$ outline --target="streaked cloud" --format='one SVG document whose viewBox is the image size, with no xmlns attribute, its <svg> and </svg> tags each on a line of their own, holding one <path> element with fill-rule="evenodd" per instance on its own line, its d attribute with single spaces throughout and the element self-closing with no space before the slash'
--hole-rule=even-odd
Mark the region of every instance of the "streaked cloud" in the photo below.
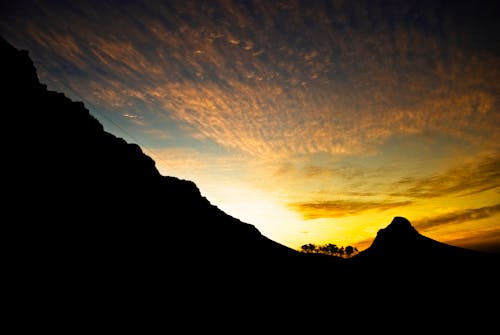
<svg viewBox="0 0 500 335">
<path fill-rule="evenodd" d="M 495 253 L 500 254 L 500 229 L 496 228 L 488 229 L 477 231 L 469 232 L 463 236 L 458 238 L 454 238 L 446 241 L 449 244 L 480 251 Z"/>
<path fill-rule="evenodd" d="M 402 191 L 392 192 L 391 196 L 402 196 L 412 198 L 434 198 L 442 196 L 455 195 L 464 196 L 496 189 L 500 187 L 500 155 L 495 154 L 474 162 L 463 162 L 455 167 L 441 173 L 421 178 L 409 177 L 399 180 L 393 187 Z"/>
<path fill-rule="evenodd" d="M 290 203 L 289 208 L 296 211 L 301 214 L 304 219 L 307 220 L 322 218 L 338 218 L 346 216 L 357 215 L 370 210 L 385 211 L 394 208 L 406 206 L 411 204 L 411 201 L 394 202 L 388 201 L 371 202 L 342 200 L 330 201 L 295 203 Z"/>
<path fill-rule="evenodd" d="M 415 221 L 414 225 L 419 229 L 427 230 L 438 226 L 445 225 L 462 224 L 468 222 L 487 218 L 495 216 L 500 212 L 500 204 L 496 204 L 496 205 L 477 208 L 463 209 L 444 214 L 439 215 L 425 218 Z"/>
<path fill-rule="evenodd" d="M 142 117 L 138 115 L 126 113 L 124 114 L 123 115 L 123 116 L 131 119 L 142 119 Z"/>
</svg>

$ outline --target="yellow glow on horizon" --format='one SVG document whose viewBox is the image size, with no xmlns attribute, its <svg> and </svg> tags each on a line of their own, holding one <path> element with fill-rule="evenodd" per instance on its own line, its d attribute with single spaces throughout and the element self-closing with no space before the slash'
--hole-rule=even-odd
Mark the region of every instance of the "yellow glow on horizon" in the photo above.
<svg viewBox="0 0 500 335">
<path fill-rule="evenodd" d="M 312 168 L 294 170 L 272 160 L 257 161 L 252 157 L 241 156 L 221 158 L 216 155 L 204 154 L 182 150 L 156 150 L 153 156 L 161 173 L 194 181 L 203 196 L 226 213 L 243 222 L 253 225 L 265 236 L 281 244 L 297 250 L 306 243 L 322 244 L 331 243 L 341 246 L 352 245 L 361 251 L 367 248 L 376 236 L 378 230 L 386 227 L 395 216 L 405 216 L 421 234 L 439 241 L 460 246 L 476 246 L 497 232 L 498 193 L 496 188 L 467 195 L 450 194 L 427 198 L 409 198 L 385 193 L 380 189 L 372 194 L 368 192 L 351 192 L 339 191 L 351 188 L 352 176 L 360 174 L 350 168 L 346 171 Z M 317 215 L 302 212 L 290 203 L 319 204 Z M 391 185 L 393 176 L 384 174 L 382 178 L 376 179 L 377 183 Z M 360 178 L 369 183 L 375 182 L 361 173 Z M 462 175 L 451 177 L 453 182 Z M 427 184 L 425 191 L 432 192 Z M 323 192 L 313 190 L 330 189 Z M 325 203 L 323 199 L 333 199 Z"/>
</svg>

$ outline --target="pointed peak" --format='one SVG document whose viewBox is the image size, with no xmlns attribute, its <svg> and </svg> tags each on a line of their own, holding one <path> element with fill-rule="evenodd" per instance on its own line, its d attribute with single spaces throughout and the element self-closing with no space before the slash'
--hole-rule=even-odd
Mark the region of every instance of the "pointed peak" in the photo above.
<svg viewBox="0 0 500 335">
<path fill-rule="evenodd" d="M 398 237 L 409 235 L 414 235 L 419 233 L 416 230 L 412 225 L 409 220 L 404 217 L 395 216 L 392 221 L 386 228 L 380 229 L 377 235 L 383 235 L 400 236 Z"/>
<path fill-rule="evenodd" d="M 415 239 L 418 239 L 420 235 L 417 231 L 411 224 L 409 220 L 403 217 L 396 216 L 388 226 L 379 230 L 376 237 L 371 246 L 375 248 L 384 248 L 389 247 L 395 245 L 412 243 Z"/>
<path fill-rule="evenodd" d="M 386 230 L 395 231 L 415 230 L 413 226 L 411 224 L 409 220 L 404 217 L 399 216 L 395 216 L 397 217 L 394 217 L 391 223 L 385 228 Z"/>
</svg>

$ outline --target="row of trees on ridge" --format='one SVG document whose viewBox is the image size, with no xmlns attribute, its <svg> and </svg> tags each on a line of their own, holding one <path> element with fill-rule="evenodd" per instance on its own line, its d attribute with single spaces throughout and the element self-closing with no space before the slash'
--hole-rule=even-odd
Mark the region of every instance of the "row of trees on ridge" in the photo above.
<svg viewBox="0 0 500 335">
<path fill-rule="evenodd" d="M 345 258 L 351 257 L 358 253 L 358 249 L 355 247 L 349 245 L 345 247 L 343 246 L 338 247 L 337 245 L 332 243 L 328 243 L 323 245 L 316 245 L 312 243 L 308 243 L 301 246 L 300 252 L 311 253 L 317 253 L 330 255 Z"/>
</svg>

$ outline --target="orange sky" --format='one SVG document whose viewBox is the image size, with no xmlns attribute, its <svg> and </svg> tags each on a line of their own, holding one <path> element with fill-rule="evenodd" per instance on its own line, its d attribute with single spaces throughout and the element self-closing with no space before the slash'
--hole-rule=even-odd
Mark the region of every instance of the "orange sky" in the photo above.
<svg viewBox="0 0 500 335">
<path fill-rule="evenodd" d="M 495 2 L 404 1 L 382 6 L 380 1 L 319 1 L 302 3 L 297 1 L 205 1 L 165 2 L 144 1 L 131 4 L 113 1 L 90 1 L 83 4 L 47 4 L 28 1 L 3 5 L 1 27 L 2 35 L 18 48 L 29 50 L 43 83 L 77 100 L 82 100 L 108 131 L 139 145 L 156 160 L 160 173 L 193 180 L 208 199 L 229 214 L 256 226 L 265 236 L 295 249 L 306 243 L 352 245 L 361 250 L 368 246 L 378 230 L 389 224 L 394 216 L 406 216 L 421 233 L 446 243 L 478 249 L 500 251 L 500 64 L 498 6 Z"/>
</svg>

